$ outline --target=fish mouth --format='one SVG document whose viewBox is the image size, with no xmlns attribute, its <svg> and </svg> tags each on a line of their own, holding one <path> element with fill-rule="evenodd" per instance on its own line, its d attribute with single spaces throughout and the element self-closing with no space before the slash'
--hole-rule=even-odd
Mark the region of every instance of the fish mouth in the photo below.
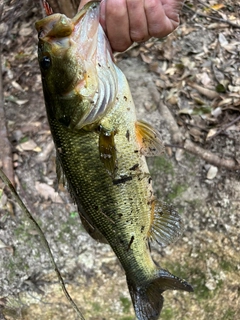
<svg viewBox="0 0 240 320">
<path fill-rule="evenodd" d="M 54 61 L 60 61 L 58 68 L 63 68 L 68 69 L 73 76 L 69 85 L 58 91 L 62 99 L 71 99 L 72 97 L 81 96 L 81 98 L 89 101 L 88 105 L 80 119 L 72 122 L 72 127 L 79 129 L 87 125 L 97 124 L 113 105 L 117 92 L 117 76 L 110 45 L 102 28 L 99 22 L 100 12 L 100 1 L 93 1 L 88 3 L 71 19 L 61 14 L 52 14 L 35 23 L 39 38 L 39 58 L 46 56 L 51 55 Z M 71 63 L 72 68 L 68 68 Z"/>
<path fill-rule="evenodd" d="M 43 19 L 36 22 L 35 26 L 38 33 L 38 37 L 39 39 L 54 45 L 54 46 L 66 48 L 71 45 L 71 41 L 78 45 L 77 51 L 81 58 L 87 58 L 92 57 L 94 53 L 96 48 L 97 38 L 97 34 L 99 23 L 100 5 L 100 1 L 91 1 L 84 6 L 83 9 L 78 12 L 75 17 L 71 19 L 60 13 L 51 14 Z"/>
</svg>

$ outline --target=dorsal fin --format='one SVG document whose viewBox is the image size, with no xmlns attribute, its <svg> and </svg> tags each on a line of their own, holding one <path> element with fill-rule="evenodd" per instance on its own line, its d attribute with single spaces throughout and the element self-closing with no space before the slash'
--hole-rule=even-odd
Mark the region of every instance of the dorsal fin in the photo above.
<svg viewBox="0 0 240 320">
<path fill-rule="evenodd" d="M 153 218 L 150 230 L 148 235 L 150 240 L 154 240 L 158 243 L 162 245 L 167 245 L 175 241 L 182 234 L 183 230 L 183 223 L 181 218 L 177 212 L 173 208 L 167 204 L 159 201 L 153 201 L 153 213 L 152 211 Z"/>
<path fill-rule="evenodd" d="M 44 8 L 47 15 L 48 16 L 54 13 L 53 12 L 53 11 L 49 4 L 46 0 L 42 0 L 43 8 Z"/>
<path fill-rule="evenodd" d="M 136 133 L 137 139 L 140 146 L 140 151 L 143 155 L 148 156 L 158 156 L 163 154 L 165 149 L 162 141 L 160 133 L 149 124 L 143 121 L 138 121 L 135 123 Z"/>
</svg>

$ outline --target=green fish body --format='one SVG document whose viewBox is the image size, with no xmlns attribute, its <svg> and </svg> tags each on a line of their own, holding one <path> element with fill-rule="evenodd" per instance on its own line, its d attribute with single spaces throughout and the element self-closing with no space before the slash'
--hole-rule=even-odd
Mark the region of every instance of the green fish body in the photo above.
<svg viewBox="0 0 240 320">
<path fill-rule="evenodd" d="M 89 2 L 72 20 L 61 14 L 53 14 L 37 22 L 36 26 L 39 36 L 38 55 L 42 78 L 44 96 L 48 118 L 56 149 L 58 179 L 66 183 L 74 200 L 77 204 L 82 222 L 89 234 L 95 239 L 110 244 L 125 271 L 128 285 L 136 315 L 138 320 L 158 319 L 163 305 L 162 292 L 168 289 L 193 291 L 189 284 L 157 266 L 153 261 L 150 254 L 149 241 L 154 240 L 162 244 L 168 244 L 175 240 L 182 232 L 182 221 L 174 209 L 155 199 L 152 187 L 152 182 L 145 156 L 156 156 L 162 154 L 164 149 L 158 132 L 147 123 L 137 120 L 134 105 L 126 78 L 113 61 L 112 53 L 107 39 L 99 23 L 99 2 Z"/>
</svg>

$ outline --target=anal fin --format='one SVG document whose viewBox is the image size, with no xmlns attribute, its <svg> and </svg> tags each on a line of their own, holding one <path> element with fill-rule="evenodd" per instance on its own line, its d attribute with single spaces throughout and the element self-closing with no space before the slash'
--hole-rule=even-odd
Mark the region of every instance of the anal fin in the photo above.
<svg viewBox="0 0 240 320">
<path fill-rule="evenodd" d="M 166 204 L 159 201 L 154 201 L 152 205 L 152 223 L 148 235 L 150 240 L 154 240 L 158 243 L 163 245 L 167 245 L 175 241 L 182 234 L 183 230 L 183 223 L 181 218 L 172 206 Z"/>
<path fill-rule="evenodd" d="M 165 151 L 163 143 L 161 137 L 160 133 L 149 124 L 143 121 L 138 121 L 135 123 L 136 133 L 137 139 L 140 146 L 140 151 L 143 155 L 148 156 L 158 156 L 164 154 Z"/>
</svg>

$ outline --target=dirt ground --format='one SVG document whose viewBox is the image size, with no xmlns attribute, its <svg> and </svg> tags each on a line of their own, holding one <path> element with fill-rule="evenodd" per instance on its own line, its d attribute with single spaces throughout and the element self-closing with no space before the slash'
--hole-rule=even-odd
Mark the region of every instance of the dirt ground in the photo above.
<svg viewBox="0 0 240 320">
<path fill-rule="evenodd" d="M 154 259 L 164 268 L 193 284 L 194 294 L 171 291 L 163 293 L 165 299 L 161 319 L 176 320 L 196 319 L 201 320 L 238 320 L 240 313 L 240 143 L 240 7 L 238 1 L 223 1 L 221 6 L 217 1 L 187 1 L 181 18 L 182 24 L 173 34 L 161 41 L 152 40 L 116 57 L 118 64 L 128 78 L 139 118 L 150 122 L 159 130 L 166 145 L 166 156 L 149 159 L 155 192 L 158 198 L 174 205 L 185 221 L 185 230 L 182 237 L 175 243 L 165 248 L 154 246 L 152 252 Z M 44 232 L 71 296 L 82 311 L 87 320 L 129 320 L 135 318 L 123 271 L 109 245 L 100 244 L 91 239 L 81 225 L 76 209 L 67 192 L 62 188 L 56 193 L 55 153 L 47 121 L 37 60 L 37 35 L 34 28 L 34 22 L 43 16 L 39 2 L 21 1 L 5 1 L 0 26 L 2 45 L 2 73 L 5 117 L 12 149 L 15 186 Z M 12 199 L 10 194 L 1 182 L 0 187 L 0 319 L 22 319 L 26 320 L 43 319 L 77 319 L 75 312 L 71 307 L 62 292 L 48 256 L 40 244 L 39 236 Z"/>
</svg>

